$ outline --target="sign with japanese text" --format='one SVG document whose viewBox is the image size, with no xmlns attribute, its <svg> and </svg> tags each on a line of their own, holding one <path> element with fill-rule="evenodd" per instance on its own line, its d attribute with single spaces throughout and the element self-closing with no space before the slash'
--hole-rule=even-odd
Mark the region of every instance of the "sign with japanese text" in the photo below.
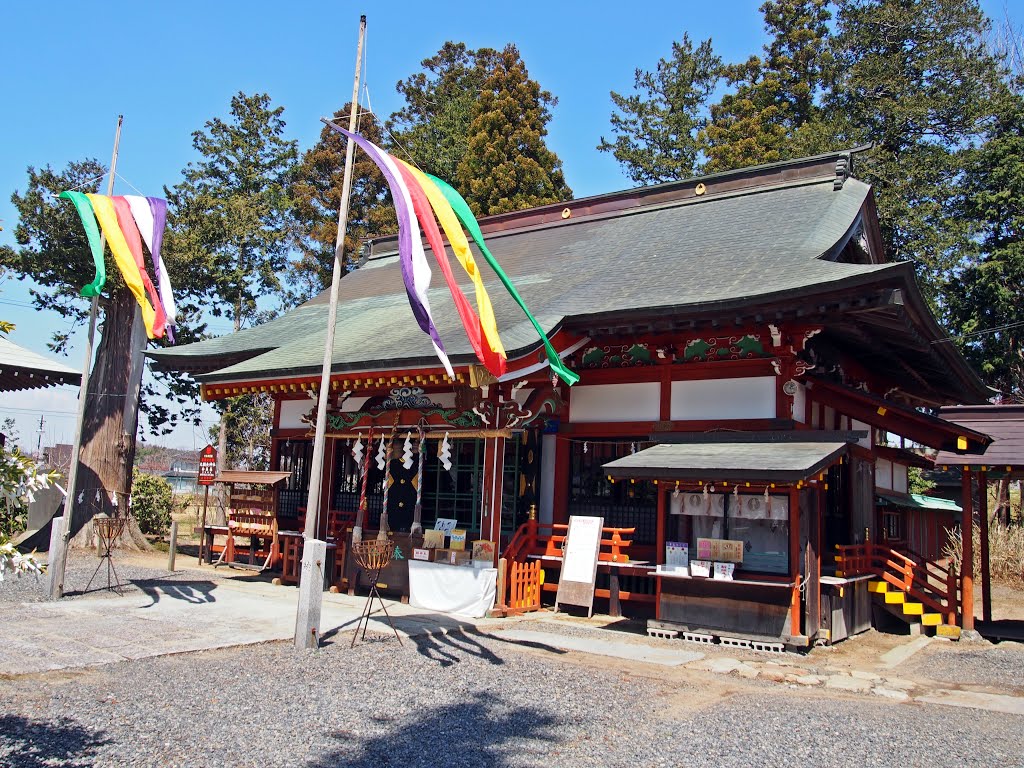
<svg viewBox="0 0 1024 768">
<path fill-rule="evenodd" d="M 199 458 L 199 465 L 197 483 L 205 486 L 213 484 L 217 473 L 217 450 L 211 445 L 207 445 L 201 452 Z"/>
<path fill-rule="evenodd" d="M 697 557 L 702 560 L 723 561 L 738 563 L 743 563 L 744 541 L 697 538 Z"/>
</svg>

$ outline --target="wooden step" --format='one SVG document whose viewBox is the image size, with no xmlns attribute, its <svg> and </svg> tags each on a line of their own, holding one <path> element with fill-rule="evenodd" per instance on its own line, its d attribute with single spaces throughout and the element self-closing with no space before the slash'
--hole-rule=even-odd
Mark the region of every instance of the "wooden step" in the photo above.
<svg viewBox="0 0 1024 768">
<path fill-rule="evenodd" d="M 942 622 L 942 615 L 938 613 L 923 613 L 921 617 L 921 623 L 925 626 L 939 626 Z"/>
<path fill-rule="evenodd" d="M 900 604 L 905 602 L 906 598 L 905 594 L 901 592 L 884 592 L 884 602 L 887 604 Z"/>
<path fill-rule="evenodd" d="M 883 581 L 871 581 L 868 585 L 868 591 L 874 593 L 887 593 L 889 586 L 888 582 Z"/>
<path fill-rule="evenodd" d="M 909 616 L 923 616 L 924 612 L 924 607 L 922 603 L 914 602 L 905 602 L 902 609 L 904 613 Z"/>
</svg>

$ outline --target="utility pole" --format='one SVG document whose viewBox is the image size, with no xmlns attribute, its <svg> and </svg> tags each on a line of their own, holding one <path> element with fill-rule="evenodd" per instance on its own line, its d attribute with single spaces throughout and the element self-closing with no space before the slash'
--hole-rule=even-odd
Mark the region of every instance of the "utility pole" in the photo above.
<svg viewBox="0 0 1024 768">
<path fill-rule="evenodd" d="M 318 648 L 323 586 L 323 570 L 326 558 L 326 542 L 317 539 L 320 504 L 320 490 L 324 459 L 327 405 L 331 395 L 330 378 L 333 355 L 339 289 L 344 255 L 344 239 L 346 235 L 354 157 L 354 142 L 350 138 L 346 146 L 345 169 L 339 212 L 338 227 L 332 276 L 322 372 L 318 394 L 317 417 L 311 464 L 304 537 L 304 550 L 300 581 L 300 588 L 294 640 L 297 649 Z M 366 15 L 361 15 L 349 125 L 350 132 L 356 131 L 362 54 L 366 28 Z"/>
<path fill-rule="evenodd" d="M 44 417 L 41 413 L 38 431 L 37 447 L 36 458 L 40 459 L 42 455 L 41 452 L 41 442 L 44 430 Z"/>
</svg>

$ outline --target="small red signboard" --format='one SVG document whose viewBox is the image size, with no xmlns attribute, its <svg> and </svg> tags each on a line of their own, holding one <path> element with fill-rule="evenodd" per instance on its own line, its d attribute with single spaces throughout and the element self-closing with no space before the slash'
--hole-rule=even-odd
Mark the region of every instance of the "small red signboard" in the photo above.
<svg viewBox="0 0 1024 768">
<path fill-rule="evenodd" d="M 216 450 L 212 445 L 208 445 L 201 452 L 199 458 L 199 468 L 197 481 L 199 485 L 212 485 L 215 479 L 217 470 L 217 454 Z"/>
</svg>

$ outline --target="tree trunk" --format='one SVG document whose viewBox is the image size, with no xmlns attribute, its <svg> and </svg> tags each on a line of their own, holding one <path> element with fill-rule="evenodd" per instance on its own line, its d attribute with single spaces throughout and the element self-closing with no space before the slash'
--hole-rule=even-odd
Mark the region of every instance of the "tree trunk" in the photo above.
<svg viewBox="0 0 1024 768">
<path fill-rule="evenodd" d="M 81 446 L 76 487 L 79 501 L 71 500 L 72 517 L 70 529 L 74 546 L 90 546 L 93 539 L 92 518 L 97 514 L 113 515 L 127 512 L 132 480 L 132 467 L 135 449 L 135 424 L 125 424 L 125 404 L 131 380 L 132 362 L 132 335 L 136 301 L 127 288 L 121 287 L 106 304 L 100 340 L 89 385 L 82 429 Z M 133 520 L 122 537 L 122 546 L 148 549 L 149 545 Z"/>
<path fill-rule="evenodd" d="M 1009 487 L 1010 481 L 1009 474 L 1000 479 L 997 485 L 997 494 L 994 517 L 1005 526 L 1008 526 L 1010 522 L 1010 508 Z"/>
</svg>

